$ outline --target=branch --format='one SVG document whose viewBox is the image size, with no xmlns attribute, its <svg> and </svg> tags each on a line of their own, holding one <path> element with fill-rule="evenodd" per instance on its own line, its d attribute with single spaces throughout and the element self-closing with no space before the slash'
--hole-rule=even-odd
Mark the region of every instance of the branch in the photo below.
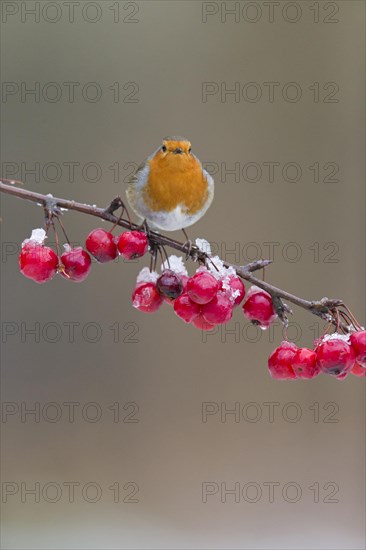
<svg viewBox="0 0 366 550">
<path fill-rule="evenodd" d="M 348 311 L 342 300 L 324 298 L 314 301 L 310 301 L 296 296 L 255 277 L 252 273 L 269 265 L 271 260 L 259 260 L 244 266 L 239 266 L 224 262 L 225 267 L 233 267 L 239 277 L 267 291 L 271 295 L 277 314 L 286 327 L 288 323 L 286 313 L 293 313 L 283 300 L 290 302 L 331 323 L 341 328 L 344 332 L 348 332 L 348 326 L 341 322 L 336 314 L 338 307 L 343 306 Z M 0 192 L 14 196 L 24 200 L 28 200 L 43 206 L 46 212 L 51 212 L 59 216 L 63 210 L 72 210 L 99 218 L 130 230 L 142 229 L 139 225 L 132 223 L 128 220 L 114 215 L 114 211 L 124 205 L 123 201 L 118 197 L 111 202 L 109 206 L 103 209 L 99 207 L 42 194 L 10 185 L 0 181 Z M 207 262 L 209 256 L 193 244 L 187 253 L 187 243 L 182 243 L 159 233 L 149 230 L 148 237 L 151 245 L 169 247 L 187 255 L 194 261 Z"/>
</svg>

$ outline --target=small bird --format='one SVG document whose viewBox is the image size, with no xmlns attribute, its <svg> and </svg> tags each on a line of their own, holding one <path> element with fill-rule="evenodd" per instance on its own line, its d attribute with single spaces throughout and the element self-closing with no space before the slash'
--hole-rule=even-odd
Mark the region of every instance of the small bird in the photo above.
<svg viewBox="0 0 366 550">
<path fill-rule="evenodd" d="M 168 231 L 182 230 L 186 236 L 184 229 L 198 221 L 205 213 L 213 200 L 214 190 L 214 180 L 203 167 L 198 159 L 191 151 L 191 143 L 186 138 L 175 136 L 163 138 L 162 145 L 141 164 L 129 183 L 126 192 L 128 202 L 134 212 L 141 220 L 145 220 L 152 229 Z"/>
</svg>

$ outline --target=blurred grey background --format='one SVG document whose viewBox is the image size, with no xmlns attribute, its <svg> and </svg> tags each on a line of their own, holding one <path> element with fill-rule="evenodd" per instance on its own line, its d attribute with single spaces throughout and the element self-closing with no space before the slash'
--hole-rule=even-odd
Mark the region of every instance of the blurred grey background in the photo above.
<svg viewBox="0 0 366 550">
<path fill-rule="evenodd" d="M 138 271 L 148 260 L 94 266 L 90 277 L 81 285 L 57 278 L 41 287 L 19 274 L 17 258 L 19 244 L 43 223 L 39 207 L 4 195 L 2 199 L 2 440 L 2 549 L 122 549 L 133 548 L 362 549 L 365 543 L 365 478 L 365 381 L 352 376 L 343 382 L 323 376 L 307 382 L 277 382 L 267 372 L 267 357 L 282 338 L 279 324 L 263 334 L 248 325 L 239 308 L 228 326 L 207 336 L 180 321 L 167 305 L 153 316 L 133 310 L 130 297 Z M 125 189 L 125 181 L 138 163 L 157 147 L 164 135 L 181 134 L 191 139 L 194 152 L 215 176 L 217 196 L 206 216 L 189 231 L 190 238 L 206 237 L 223 257 L 239 263 L 270 256 L 275 261 L 266 274 L 267 280 L 305 298 L 342 297 L 364 324 L 364 3 L 359 1 L 315 2 L 84 1 L 74 2 L 2 2 L 2 176 L 23 180 L 27 188 L 102 206 Z M 310 346 L 324 324 L 295 307 L 288 335 L 300 345 Z M 82 243 L 90 230 L 104 223 L 70 211 L 63 220 L 72 241 Z"/>
</svg>

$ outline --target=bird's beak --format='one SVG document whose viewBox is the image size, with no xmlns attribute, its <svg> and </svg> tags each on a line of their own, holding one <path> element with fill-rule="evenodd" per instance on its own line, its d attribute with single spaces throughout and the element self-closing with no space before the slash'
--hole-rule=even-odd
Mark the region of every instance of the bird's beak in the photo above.
<svg viewBox="0 0 366 550">
<path fill-rule="evenodd" d="M 183 152 L 184 151 L 180 148 L 176 148 L 174 151 L 174 154 L 182 154 Z"/>
</svg>

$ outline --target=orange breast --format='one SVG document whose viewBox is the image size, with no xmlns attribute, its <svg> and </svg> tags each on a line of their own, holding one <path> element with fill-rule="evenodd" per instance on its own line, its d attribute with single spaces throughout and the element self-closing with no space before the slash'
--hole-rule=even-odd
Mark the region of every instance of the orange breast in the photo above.
<svg viewBox="0 0 366 550">
<path fill-rule="evenodd" d="M 144 201 L 152 211 L 172 211 L 180 204 L 185 206 L 188 214 L 193 214 L 199 211 L 204 205 L 208 197 L 208 185 L 199 162 L 191 155 L 171 155 L 165 158 L 158 152 L 153 159 L 149 160 L 150 168 L 148 180 L 143 192 Z"/>
</svg>

